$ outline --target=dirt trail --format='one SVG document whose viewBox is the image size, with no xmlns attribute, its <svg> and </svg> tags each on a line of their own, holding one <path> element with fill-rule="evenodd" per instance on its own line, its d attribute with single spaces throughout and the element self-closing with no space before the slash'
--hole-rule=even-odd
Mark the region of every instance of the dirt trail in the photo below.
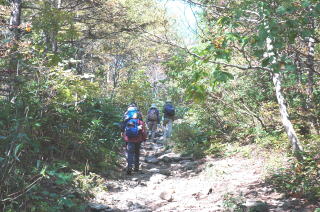
<svg viewBox="0 0 320 212">
<path fill-rule="evenodd" d="M 94 211 L 133 211 L 137 212 L 158 211 L 203 211 L 207 212 L 212 211 L 235 211 L 231 208 L 242 208 L 242 211 L 249 211 L 249 208 L 254 208 L 254 211 L 295 211 L 308 212 L 314 211 L 314 206 L 307 206 L 304 199 L 286 198 L 284 194 L 278 193 L 272 188 L 263 183 L 263 175 L 265 168 L 265 162 L 263 158 L 252 158 L 237 156 L 219 159 L 215 158 L 207 158 L 199 160 L 194 160 L 190 157 L 184 157 L 165 150 L 164 146 L 159 142 L 156 144 L 147 142 L 142 152 L 141 161 L 142 170 L 128 177 L 124 171 L 119 180 L 107 180 L 105 185 L 108 189 L 108 192 L 103 191 L 96 194 L 96 198 L 92 201 L 99 204 L 94 205 Z"/>
</svg>

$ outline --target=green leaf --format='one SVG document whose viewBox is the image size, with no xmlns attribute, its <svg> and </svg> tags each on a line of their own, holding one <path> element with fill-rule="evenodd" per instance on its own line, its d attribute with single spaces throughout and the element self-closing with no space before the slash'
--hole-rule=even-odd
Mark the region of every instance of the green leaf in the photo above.
<svg viewBox="0 0 320 212">
<path fill-rule="evenodd" d="M 219 25 L 228 25 L 230 23 L 230 19 L 231 18 L 224 16 L 220 18 L 219 18 L 216 23 Z"/>
<path fill-rule="evenodd" d="M 310 2 L 309 0 L 303 0 L 301 4 L 301 5 L 305 8 L 309 7 L 311 3 Z"/>
<path fill-rule="evenodd" d="M 47 167 L 45 165 L 45 168 L 44 166 L 40 172 L 41 175 L 43 176 L 47 175 L 46 174 Z"/>
<path fill-rule="evenodd" d="M 44 191 L 41 193 L 47 196 L 50 194 L 48 191 Z"/>
<path fill-rule="evenodd" d="M 301 33 L 302 37 L 305 38 L 310 37 L 312 34 L 313 33 L 309 30 L 303 30 Z"/>
<path fill-rule="evenodd" d="M 287 10 L 287 8 L 283 6 L 279 6 L 276 10 L 277 13 L 281 15 L 282 15 L 286 14 Z"/>
<path fill-rule="evenodd" d="M 288 35 L 289 42 L 290 44 L 294 44 L 295 42 L 295 40 L 298 34 L 295 32 L 290 32 Z"/>
<path fill-rule="evenodd" d="M 259 58 L 262 57 L 265 51 L 261 49 L 258 49 L 254 51 L 253 55 Z"/>
<path fill-rule="evenodd" d="M 58 197 L 58 194 L 54 193 L 50 193 L 49 197 L 50 195 L 50 197 L 54 198 Z"/>
<path fill-rule="evenodd" d="M 22 149 L 23 145 L 23 143 L 21 143 L 17 145 L 14 151 L 14 158 L 19 161 L 20 161 L 18 157 L 18 152 Z"/>
<path fill-rule="evenodd" d="M 225 82 L 231 79 L 234 79 L 233 75 L 227 72 L 217 70 L 213 72 L 214 77 L 216 81 L 221 82 Z"/>
<path fill-rule="evenodd" d="M 269 65 L 270 65 L 271 61 L 272 61 L 273 57 L 268 57 L 262 60 L 262 66 L 265 67 Z"/>
<path fill-rule="evenodd" d="M 221 49 L 220 51 L 220 49 L 216 51 L 216 58 L 222 59 L 228 61 L 230 61 L 231 52 L 229 50 Z"/>
<path fill-rule="evenodd" d="M 34 124 L 34 126 L 39 127 L 43 124 L 40 123 L 38 122 Z"/>
<path fill-rule="evenodd" d="M 278 42 L 274 42 L 274 48 L 280 49 L 283 48 L 284 44 L 285 44 L 282 39 L 278 38 L 279 40 L 276 41 Z"/>
<path fill-rule="evenodd" d="M 74 203 L 69 199 L 65 197 L 63 197 L 58 201 L 59 203 L 59 205 L 63 205 L 69 208 L 73 207 L 74 205 L 75 207 L 75 203 Z"/>
<path fill-rule="evenodd" d="M 292 64 L 286 64 L 285 66 L 285 70 L 289 72 L 294 72 L 296 70 L 296 66 Z"/>
</svg>

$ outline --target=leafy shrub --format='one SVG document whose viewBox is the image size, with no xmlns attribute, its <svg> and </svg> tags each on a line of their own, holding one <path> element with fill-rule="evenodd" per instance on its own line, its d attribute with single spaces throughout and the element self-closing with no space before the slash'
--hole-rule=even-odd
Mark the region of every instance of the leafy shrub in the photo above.
<svg viewBox="0 0 320 212">
<path fill-rule="evenodd" d="M 223 206 L 226 211 L 240 212 L 244 211 L 242 205 L 245 201 L 244 197 L 235 195 L 231 193 L 226 193 L 223 197 Z"/>
<path fill-rule="evenodd" d="M 206 139 L 205 135 L 200 129 L 195 126 L 193 126 L 188 123 L 181 123 L 174 126 L 173 133 L 171 141 L 172 142 L 174 146 L 173 147 L 175 151 L 184 153 L 185 154 L 192 154 L 195 156 L 202 156 L 205 149 L 205 143 Z"/>
<path fill-rule="evenodd" d="M 266 180 L 273 185 L 278 189 L 283 192 L 285 192 L 289 195 L 297 197 L 305 197 L 311 200 L 315 200 L 320 201 L 320 157 L 318 152 L 310 152 L 308 153 L 303 153 L 304 160 L 299 162 L 300 161 L 292 161 L 291 167 L 278 170 Z"/>
<path fill-rule="evenodd" d="M 264 148 L 272 149 L 277 150 L 283 150 L 287 148 L 288 148 L 288 140 L 286 134 L 282 133 L 280 134 L 272 133 L 274 134 L 268 133 L 263 133 L 265 134 L 260 134 L 255 140 L 255 142 Z"/>
<path fill-rule="evenodd" d="M 85 197 L 81 195 L 65 194 L 64 189 L 76 190 L 77 186 L 73 182 L 74 177 L 70 167 L 77 169 L 81 172 L 98 171 L 103 173 L 116 163 L 119 157 L 119 148 L 121 144 L 118 125 L 120 118 L 118 106 L 105 99 L 99 99 L 96 90 L 96 85 L 66 77 L 63 82 L 58 80 L 60 76 L 54 75 L 51 81 L 37 83 L 30 81 L 21 87 L 21 92 L 16 95 L 15 102 L 0 101 L 0 107 L 4 109 L 1 114 L 0 129 L 0 166 L 2 170 L 0 177 L 3 181 L 0 186 L 0 211 L 13 210 L 18 211 L 23 207 L 37 208 L 37 211 L 79 211 Z M 56 167 L 63 160 L 63 168 Z M 45 190 L 49 192 L 48 196 L 44 194 Z"/>
</svg>

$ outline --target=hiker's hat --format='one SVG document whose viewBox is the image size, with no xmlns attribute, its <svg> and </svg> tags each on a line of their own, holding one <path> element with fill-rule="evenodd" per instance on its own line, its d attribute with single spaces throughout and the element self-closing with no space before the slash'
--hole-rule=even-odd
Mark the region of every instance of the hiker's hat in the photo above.
<svg viewBox="0 0 320 212">
<path fill-rule="evenodd" d="M 134 103 L 131 103 L 127 106 L 130 107 L 137 107 L 136 103 L 132 102 Z"/>
</svg>

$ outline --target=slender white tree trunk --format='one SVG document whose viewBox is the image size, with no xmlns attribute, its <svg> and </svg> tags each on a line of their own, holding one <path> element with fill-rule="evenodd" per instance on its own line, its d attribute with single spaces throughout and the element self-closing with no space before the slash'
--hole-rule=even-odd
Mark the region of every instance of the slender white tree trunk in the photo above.
<svg viewBox="0 0 320 212">
<path fill-rule="evenodd" d="M 17 41 L 19 38 L 19 28 L 18 28 L 21 22 L 21 8 L 22 0 L 12 0 L 11 3 L 11 9 L 12 7 L 10 21 L 10 28 L 13 32 L 14 33 L 14 37 Z"/>
<path fill-rule="evenodd" d="M 313 107 L 314 109 L 313 101 L 314 81 L 315 65 L 314 67 L 315 47 L 315 40 L 312 36 L 307 39 L 308 47 L 307 64 L 308 78 L 307 91 L 306 89 L 307 95 L 306 104 L 306 108 L 309 112 L 309 119 L 311 123 L 312 132 L 314 133 L 318 133 L 319 135 L 319 126 L 317 122 L 317 119 L 312 112 Z"/>
<path fill-rule="evenodd" d="M 313 88 L 314 78 L 313 80 L 314 70 L 314 58 L 315 46 L 315 42 L 314 38 L 310 37 L 309 39 L 308 37 L 308 55 L 307 60 L 308 78 L 307 95 L 307 106 L 308 108 L 312 108 L 312 104 Z"/>
<path fill-rule="evenodd" d="M 302 146 L 301 146 L 297 135 L 289 118 L 287 108 L 285 104 L 285 100 L 281 90 L 281 76 L 280 71 L 282 70 L 277 70 L 272 73 L 273 82 L 275 89 L 277 100 L 279 107 L 282 123 L 285 129 L 285 131 L 291 144 L 293 153 L 299 161 L 301 158 L 299 153 L 303 150 Z M 272 39 L 269 37 L 266 38 L 266 43 L 267 51 L 265 54 L 266 57 L 272 58 L 271 64 L 275 64 L 279 61 L 277 61 L 277 56 L 275 52 Z M 270 29 L 268 24 L 269 23 L 265 22 L 265 29 L 266 29 L 268 33 L 270 33 Z"/>
<path fill-rule="evenodd" d="M 20 74 L 19 73 L 19 65 L 18 52 L 15 50 L 18 45 L 18 42 L 20 38 L 20 31 L 19 27 L 21 23 L 21 10 L 22 0 L 11 0 L 11 14 L 9 24 L 9 29 L 13 32 L 13 36 L 14 38 L 12 44 L 13 42 L 13 46 L 12 48 L 13 52 L 10 54 L 12 55 L 9 62 L 9 68 L 11 71 L 11 76 L 10 74 L 11 81 L 9 87 L 9 92 L 8 97 L 13 100 L 14 98 L 13 97 L 16 89 L 15 82 L 15 77 Z"/>
<path fill-rule="evenodd" d="M 293 153 L 295 154 L 301 151 L 303 151 L 303 149 L 296 134 L 292 124 L 290 120 L 289 121 L 289 116 L 287 110 L 287 108 L 285 104 L 284 96 L 282 95 L 281 88 L 281 77 L 279 73 L 273 73 L 273 81 L 275 88 L 276 95 L 279 106 L 280 113 L 281 115 L 281 119 L 286 132 L 291 143 Z"/>
</svg>

